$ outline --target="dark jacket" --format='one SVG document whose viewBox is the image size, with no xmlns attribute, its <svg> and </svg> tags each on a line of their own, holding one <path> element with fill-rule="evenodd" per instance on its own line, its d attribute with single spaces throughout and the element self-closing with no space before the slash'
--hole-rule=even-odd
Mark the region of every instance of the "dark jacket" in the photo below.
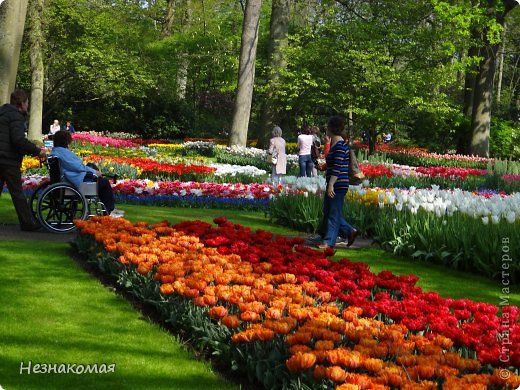
<svg viewBox="0 0 520 390">
<path fill-rule="evenodd" d="M 24 155 L 28 155 L 37 156 L 40 152 L 40 148 L 28 140 L 25 136 L 25 127 L 26 117 L 14 105 L 6 104 L 0 107 L 0 164 L 15 166 L 20 166 Z"/>
</svg>

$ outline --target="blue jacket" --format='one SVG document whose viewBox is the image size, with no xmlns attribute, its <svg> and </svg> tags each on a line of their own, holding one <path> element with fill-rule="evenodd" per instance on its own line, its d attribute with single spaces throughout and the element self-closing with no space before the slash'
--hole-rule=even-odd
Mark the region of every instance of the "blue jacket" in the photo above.
<svg viewBox="0 0 520 390">
<path fill-rule="evenodd" d="M 93 169 L 84 165 L 82 160 L 76 155 L 67 148 L 59 147 L 54 147 L 51 153 L 51 155 L 58 157 L 60 159 L 61 169 L 61 173 L 65 180 L 66 180 L 72 184 L 78 189 L 80 185 L 84 180 L 85 176 L 89 171 L 95 175 L 96 171 Z"/>
</svg>

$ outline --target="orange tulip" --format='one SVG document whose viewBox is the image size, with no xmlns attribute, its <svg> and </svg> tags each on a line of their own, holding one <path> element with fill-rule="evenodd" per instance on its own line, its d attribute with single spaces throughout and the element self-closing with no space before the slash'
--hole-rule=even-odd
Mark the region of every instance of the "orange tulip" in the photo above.
<svg viewBox="0 0 520 390">
<path fill-rule="evenodd" d="M 225 317 L 228 313 L 228 309 L 223 306 L 215 306 L 209 309 L 209 314 L 211 318 L 213 318 L 217 319 Z"/>
<path fill-rule="evenodd" d="M 236 328 L 240 325 L 241 321 L 240 320 L 237 316 L 233 315 L 226 315 L 221 320 L 223 324 L 229 328 Z"/>
<path fill-rule="evenodd" d="M 334 349 L 334 342 L 330 340 L 317 340 L 314 346 L 315 350 L 330 350 Z"/>
<path fill-rule="evenodd" d="M 169 295 L 173 293 L 174 292 L 174 288 L 173 288 L 172 284 L 168 283 L 164 284 L 163 283 L 160 287 L 160 292 L 165 295 Z"/>
<path fill-rule="evenodd" d="M 326 373 L 327 378 L 335 382 L 344 382 L 347 376 L 347 372 L 345 370 L 338 366 L 331 366 L 333 367 L 328 367 Z"/>
<path fill-rule="evenodd" d="M 286 366 L 287 366 L 290 372 L 301 372 L 306 370 L 312 367 L 316 362 L 316 356 L 312 353 L 297 353 L 289 358 L 286 362 Z"/>
</svg>

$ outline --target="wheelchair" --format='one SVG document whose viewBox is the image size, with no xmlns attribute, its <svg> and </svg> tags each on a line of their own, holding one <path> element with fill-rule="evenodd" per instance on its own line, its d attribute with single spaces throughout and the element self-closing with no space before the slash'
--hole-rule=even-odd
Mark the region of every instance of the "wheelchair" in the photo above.
<svg viewBox="0 0 520 390">
<path fill-rule="evenodd" d="M 100 200 L 98 196 L 97 182 L 83 182 L 78 189 L 71 184 L 62 180 L 60 162 L 59 158 L 50 155 L 45 161 L 49 171 L 49 179 L 41 183 L 33 192 L 29 201 L 32 212 L 46 230 L 56 233 L 67 233 L 77 230 L 73 221 L 77 219 L 84 220 L 97 215 L 108 215 L 105 205 Z M 114 180 L 118 179 L 114 176 Z"/>
</svg>

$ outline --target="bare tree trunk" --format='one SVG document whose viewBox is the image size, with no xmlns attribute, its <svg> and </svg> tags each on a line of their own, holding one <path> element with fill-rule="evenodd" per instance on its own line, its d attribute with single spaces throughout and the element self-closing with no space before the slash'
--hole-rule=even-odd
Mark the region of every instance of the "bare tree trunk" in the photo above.
<svg viewBox="0 0 520 390">
<path fill-rule="evenodd" d="M 498 48 L 498 44 L 490 44 L 485 37 L 483 41 L 484 48 L 480 51 L 483 58 L 480 63 L 479 72 L 475 86 L 471 128 L 471 137 L 470 153 L 480 156 L 489 156 L 489 143 L 491 119 L 491 112 L 493 96 L 493 83 L 496 67 L 496 56 Z M 494 17 L 499 24 L 503 26 L 505 22 L 505 18 L 508 12 L 509 12 L 518 5 L 518 0 L 504 0 L 505 9 L 499 12 L 495 9 L 496 5 L 496 0 L 488 0 L 488 13 L 495 13 Z M 486 31 L 484 31 L 484 38 L 486 35 Z"/>
<path fill-rule="evenodd" d="M 171 33 L 175 14 L 176 4 L 176 0 L 169 0 L 168 3 L 167 14 L 166 12 L 165 22 L 162 28 L 161 35 L 164 38 L 171 36 Z"/>
<path fill-rule="evenodd" d="M 267 90 L 262 110 L 260 125 L 258 135 L 257 147 L 261 148 L 265 147 L 269 132 L 277 122 L 278 111 L 275 106 L 274 97 L 274 93 L 279 77 L 279 69 L 287 66 L 286 62 L 283 57 L 282 53 L 283 49 L 287 44 L 287 37 L 289 26 L 290 0 L 272 0 L 272 10 L 270 22 L 270 36 L 268 50 L 268 59 L 267 66 L 268 70 L 267 81 Z"/>
<path fill-rule="evenodd" d="M 497 93 L 496 100 L 498 105 L 500 105 L 501 99 L 501 95 L 503 75 L 504 56 L 507 28 L 507 26 L 504 22 L 504 27 L 502 37 L 502 39 L 499 50 L 499 59 L 498 57 L 499 65 L 498 75 L 497 88 Z"/>
<path fill-rule="evenodd" d="M 489 157 L 489 143 L 491 116 L 493 85 L 493 81 L 495 70 L 495 58 L 498 45 L 493 45 L 487 47 L 482 53 L 484 57 L 480 64 L 480 69 L 475 87 L 471 129 L 472 139 L 471 137 L 470 152 L 471 154 L 485 157 Z"/>
<path fill-rule="evenodd" d="M 187 84 L 188 76 L 188 70 L 189 64 L 188 57 L 186 53 L 180 53 L 180 61 L 176 79 L 177 81 L 176 86 L 177 84 L 177 98 L 180 100 L 184 100 L 186 95 Z M 185 9 L 183 14 L 181 30 L 184 32 L 188 30 L 191 24 L 192 16 L 192 11 L 191 0 L 185 0 Z"/>
<path fill-rule="evenodd" d="M 43 98 L 44 84 L 44 68 L 43 55 L 44 33 L 42 27 L 45 0 L 30 0 L 28 12 L 30 26 L 28 39 L 30 43 L 30 49 L 29 53 L 31 70 L 31 99 L 28 138 L 35 141 L 42 141 Z"/>
<path fill-rule="evenodd" d="M 234 108 L 233 121 L 229 143 L 231 145 L 246 146 L 248 129 L 252 100 L 254 80 L 256 54 L 260 19 L 261 4 L 261 0 L 248 0 L 246 5 L 242 33 L 237 90 Z"/>
<path fill-rule="evenodd" d="M 473 107 L 474 92 L 476 84 L 476 76 L 473 69 L 468 69 L 465 74 L 464 82 L 463 101 L 463 115 L 467 118 L 467 122 L 463 123 L 457 128 L 456 141 L 456 151 L 460 154 L 469 154 L 469 144 L 471 140 L 471 122 Z M 468 57 L 474 57 L 478 56 L 479 52 L 477 48 L 471 47 L 468 51 Z"/>
<path fill-rule="evenodd" d="M 5 0 L 0 6 L 0 100 L 0 104 L 8 103 L 10 94 L 15 89 L 19 58 L 24 29 L 28 0 Z"/>
</svg>

